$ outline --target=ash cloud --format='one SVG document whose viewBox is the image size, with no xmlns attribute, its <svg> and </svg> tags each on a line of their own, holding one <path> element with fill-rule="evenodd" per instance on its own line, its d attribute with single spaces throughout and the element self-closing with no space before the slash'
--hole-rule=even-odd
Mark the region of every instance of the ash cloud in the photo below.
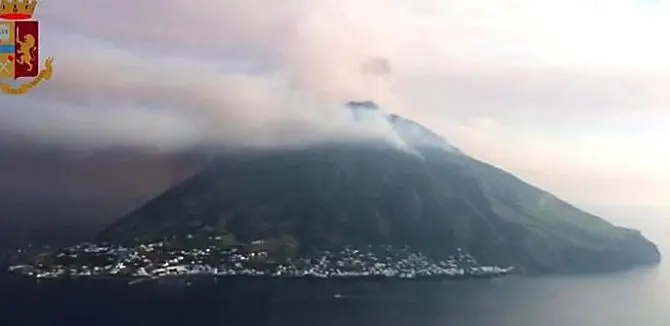
<svg viewBox="0 0 670 326">
<path fill-rule="evenodd" d="M 595 0 L 519 0 L 514 7 L 500 1 L 308 0 L 167 0 L 159 2 L 70 0 L 41 2 L 38 11 L 42 29 L 42 53 L 56 57 L 55 78 L 24 98 L 1 98 L 0 135 L 15 134 L 57 147 L 85 147 L 130 146 L 167 151 L 219 145 L 284 146 L 318 141 L 385 135 L 384 127 L 377 126 L 367 133 L 351 126 L 340 104 L 352 100 L 374 100 L 383 108 L 431 127 L 464 150 L 545 186 L 562 181 L 559 193 L 568 199 L 582 187 L 578 176 L 593 172 L 602 179 L 621 178 L 618 168 L 606 162 L 622 161 L 631 166 L 623 188 L 640 190 L 641 197 L 663 200 L 660 192 L 639 180 L 667 180 L 667 132 L 670 79 L 669 48 L 655 36 L 655 31 L 668 29 L 668 5 L 640 6 L 633 0 L 614 0 L 604 7 Z M 621 196 L 592 187 L 592 200 L 621 200 Z M 549 176 L 529 168 L 529 162 L 562 170 Z M 576 163 L 557 161 L 554 157 L 579 158 Z"/>
<path fill-rule="evenodd" d="M 20 134 L 55 145 L 80 147 L 135 146 L 164 150 L 203 146 L 239 145 L 258 146 L 286 146 L 326 140 L 366 137 L 384 137 L 384 130 L 353 125 L 343 103 L 349 100 L 373 100 L 383 104 L 394 98 L 389 89 L 392 75 L 390 61 L 386 56 L 392 48 L 379 32 L 364 24 L 369 7 L 330 1 L 311 2 L 290 0 L 280 6 L 273 2 L 249 3 L 238 1 L 196 1 L 185 4 L 180 1 L 167 1 L 158 6 L 133 3 L 133 12 L 120 11 L 127 5 L 81 2 L 75 0 L 66 6 L 44 3 L 40 11 L 45 29 L 43 51 L 56 57 L 56 72 L 53 79 L 26 98 L 7 98 L 10 109 L 0 112 L 0 132 Z M 259 4 L 268 7 L 262 13 L 257 10 Z M 210 8 L 203 12 L 193 8 Z M 359 15 L 350 18 L 347 12 Z"/>
</svg>

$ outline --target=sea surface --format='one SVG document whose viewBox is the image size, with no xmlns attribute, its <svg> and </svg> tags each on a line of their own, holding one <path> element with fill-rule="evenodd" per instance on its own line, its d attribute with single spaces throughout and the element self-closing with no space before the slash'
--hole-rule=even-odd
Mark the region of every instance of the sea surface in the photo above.
<svg viewBox="0 0 670 326">
<path fill-rule="evenodd" d="M 670 326 L 670 262 L 664 261 L 659 267 L 598 276 L 509 277 L 490 280 L 335 284 L 328 283 L 274 284 L 259 282 L 244 284 L 228 284 L 224 282 L 195 282 L 189 285 L 181 282 L 147 283 L 129 286 L 124 282 L 43 282 L 39 284 L 5 276 L 0 278 L 0 325 L 56 325 L 79 326 L 110 325 L 183 325 L 252 325 L 287 326 L 304 325 L 327 326 L 379 325 L 388 326 L 450 325 L 477 326 Z M 661 246 L 662 251 L 670 256 L 670 220 L 636 218 L 617 223 L 636 227 Z"/>
</svg>

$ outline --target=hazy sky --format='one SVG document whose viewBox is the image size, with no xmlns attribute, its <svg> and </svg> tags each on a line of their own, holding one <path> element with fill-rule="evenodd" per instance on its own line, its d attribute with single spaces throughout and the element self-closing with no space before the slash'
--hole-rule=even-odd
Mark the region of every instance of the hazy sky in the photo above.
<svg viewBox="0 0 670 326">
<path fill-rule="evenodd" d="M 180 0 L 144 1 L 61 0 L 41 2 L 37 10 L 42 26 L 42 57 L 49 55 L 56 57 L 55 78 L 26 97 L 1 97 L 0 134 L 20 134 L 57 147 L 87 146 L 97 148 L 124 145 L 173 150 L 220 141 L 287 142 L 326 130 L 341 134 L 339 110 L 330 104 L 352 99 L 371 99 L 383 104 L 385 108 L 431 127 L 466 152 L 515 174 L 574 203 L 666 205 L 670 196 L 670 88 L 670 43 L 666 41 L 670 25 L 670 1 L 586 0 L 458 0 Z M 391 70 L 381 75 L 361 72 L 361 64 L 378 59 L 387 60 Z"/>
</svg>

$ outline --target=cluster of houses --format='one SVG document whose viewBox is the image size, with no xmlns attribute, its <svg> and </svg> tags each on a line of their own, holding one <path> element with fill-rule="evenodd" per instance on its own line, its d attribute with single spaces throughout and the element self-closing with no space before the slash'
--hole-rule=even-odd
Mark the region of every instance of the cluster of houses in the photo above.
<svg viewBox="0 0 670 326">
<path fill-rule="evenodd" d="M 418 252 L 414 252 L 406 248 L 399 249 L 392 246 L 369 246 L 362 248 L 349 247 L 338 250 L 324 250 L 305 255 L 279 259 L 266 250 L 247 250 L 243 248 L 219 248 L 215 246 L 205 246 L 201 248 L 179 249 L 160 241 L 131 247 L 86 243 L 61 249 L 14 265 L 10 267 L 10 271 L 37 278 L 94 277 L 117 277 L 154 278 L 170 276 L 196 275 L 217 276 L 249 276 L 335 278 L 376 277 L 411 279 L 430 277 L 485 277 L 505 275 L 511 272 L 513 268 L 504 268 L 496 266 L 482 266 L 471 256 L 459 248 L 450 258 L 442 260 L 432 259 Z"/>
</svg>

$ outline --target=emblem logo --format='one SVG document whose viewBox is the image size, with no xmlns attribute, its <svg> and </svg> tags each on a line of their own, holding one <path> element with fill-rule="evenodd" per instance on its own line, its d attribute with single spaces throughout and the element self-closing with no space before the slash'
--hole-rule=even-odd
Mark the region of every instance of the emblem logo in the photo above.
<svg viewBox="0 0 670 326">
<path fill-rule="evenodd" d="M 25 94 L 43 81 L 51 78 L 53 71 L 53 57 L 46 58 L 43 69 L 39 70 L 39 21 L 31 19 L 37 6 L 37 0 L 0 0 L 0 91 L 5 94 L 16 95 Z M 14 80 L 32 78 L 28 82 L 21 84 L 14 82 L 3 82 L 8 79 Z"/>
</svg>

